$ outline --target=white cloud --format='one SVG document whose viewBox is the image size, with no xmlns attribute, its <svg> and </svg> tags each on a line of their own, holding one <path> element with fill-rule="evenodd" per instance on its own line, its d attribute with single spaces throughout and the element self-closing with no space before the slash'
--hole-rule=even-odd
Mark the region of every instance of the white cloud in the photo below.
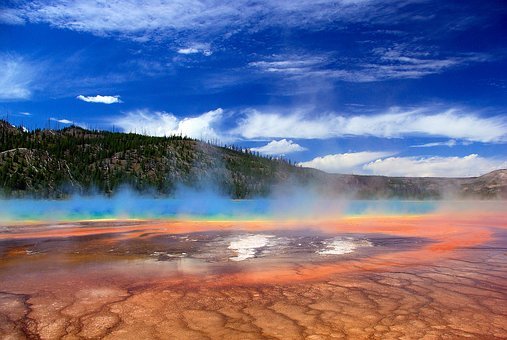
<svg viewBox="0 0 507 340">
<path fill-rule="evenodd" d="M 290 74 L 299 75 L 312 73 L 316 68 L 324 66 L 328 60 L 323 56 L 305 56 L 289 55 L 287 56 L 275 56 L 273 60 L 269 60 L 250 62 L 249 66 L 257 68 L 265 72 Z"/>
<path fill-rule="evenodd" d="M 158 0 L 154 1 L 132 0 L 36 0 L 27 2 L 14 2 L 11 8 L 3 8 L 0 13 L 0 22 L 11 24 L 36 23 L 46 23 L 54 27 L 92 33 L 101 36 L 127 37 L 139 42 L 171 38 L 179 44 L 178 53 L 187 55 L 199 53 L 208 56 L 212 54 L 209 44 L 192 42 L 206 40 L 219 40 L 241 31 L 251 33 L 268 27 L 299 28 L 335 28 L 350 22 L 381 23 L 394 24 L 411 20 L 421 20 L 420 13 L 406 5 L 392 6 L 388 0 L 318 0 L 314 1 L 304 0 L 283 1 L 269 0 L 254 1 L 248 0 L 225 1 L 215 0 Z M 249 64 L 263 72 L 278 73 L 289 79 L 300 77 L 319 77 L 351 82 L 368 82 L 392 79 L 410 79 L 438 73 L 462 65 L 488 60 L 488 55 L 475 53 L 449 54 L 441 53 L 433 46 L 428 46 L 426 40 L 415 38 L 407 43 L 379 48 L 369 48 L 378 37 L 374 35 L 362 43 L 369 51 L 361 51 L 361 57 L 340 56 L 336 58 L 303 55 L 299 57 L 294 55 L 265 57 Z M 425 51 L 419 51 L 421 46 L 427 46 Z M 377 46 L 383 45 L 380 38 Z"/>
<path fill-rule="evenodd" d="M 181 135 L 203 140 L 218 139 L 222 141 L 226 141 L 227 137 L 218 135 L 215 126 L 221 123 L 223 112 L 222 108 L 218 109 L 206 112 L 196 117 L 187 117 L 180 119 L 171 113 L 165 112 L 153 112 L 146 110 L 140 110 L 128 112 L 124 116 L 116 118 L 112 123 L 121 128 L 126 132 L 132 132 L 149 135 L 158 136 Z"/>
<path fill-rule="evenodd" d="M 400 44 L 391 49 L 379 48 L 363 52 L 364 56 L 351 61 L 349 57 L 345 59 L 329 55 L 296 55 L 292 54 L 272 56 L 266 60 L 251 62 L 248 66 L 255 67 L 264 73 L 281 74 L 290 79 L 311 78 L 324 78 L 352 82 L 370 82 L 394 79 L 411 79 L 420 78 L 427 75 L 439 73 L 451 68 L 476 62 L 482 62 L 492 59 L 488 54 L 472 53 L 442 56 L 432 50 L 425 52 L 412 52 L 417 46 L 404 45 Z"/>
<path fill-rule="evenodd" d="M 19 115 L 26 116 L 31 116 L 32 114 L 28 112 L 19 112 Z"/>
<path fill-rule="evenodd" d="M 106 73 L 99 76 L 76 76 L 80 72 L 79 67 L 71 58 L 55 60 L 51 58 L 39 59 L 33 58 L 12 53 L 2 53 L 0 50 L 0 101 L 7 101 L 37 99 L 38 95 L 42 94 L 44 98 L 52 97 L 50 98 L 68 96 L 69 90 L 84 92 L 90 91 L 90 89 L 110 88 L 112 84 L 116 84 L 134 79 L 132 74 Z M 109 99 L 115 102 L 115 96 L 96 96 L 99 100 L 103 97 L 106 101 Z M 81 97 L 92 99 L 95 97 Z"/>
<path fill-rule="evenodd" d="M 306 150 L 307 149 L 298 144 L 293 142 L 292 140 L 282 139 L 278 141 L 274 140 L 263 146 L 251 148 L 251 150 L 264 154 L 271 155 L 283 155 L 291 153 L 298 152 Z"/>
<path fill-rule="evenodd" d="M 507 142 L 507 119 L 501 116 L 487 117 L 482 117 L 476 114 L 462 111 L 457 109 L 439 110 L 431 108 L 422 108 L 407 110 L 401 110 L 395 108 L 380 114 L 347 116 L 334 113 L 330 113 L 317 116 L 304 112 L 283 113 L 279 112 L 262 112 L 252 109 L 245 111 L 246 115 L 232 132 L 248 139 L 261 138 L 317 138 L 321 139 L 348 136 L 371 136 L 385 138 L 397 138 L 410 135 L 431 136 L 437 136 L 470 141 L 489 142 Z"/>
<path fill-rule="evenodd" d="M 51 117 L 50 120 L 53 121 L 63 124 L 72 124 L 73 122 L 67 119 L 59 119 Z"/>
<path fill-rule="evenodd" d="M 201 43 L 195 43 L 193 44 L 192 44 L 187 47 L 181 48 L 177 50 L 177 53 L 187 55 L 193 54 L 197 54 L 199 53 L 205 56 L 211 56 L 213 53 L 209 44 Z"/>
<path fill-rule="evenodd" d="M 422 144 L 416 145 L 409 146 L 411 147 L 418 148 L 434 147 L 441 146 L 453 147 L 459 144 L 455 139 L 449 139 L 451 140 L 440 142 L 436 142 Z"/>
<path fill-rule="evenodd" d="M 484 62 L 493 59 L 490 55 L 482 53 L 468 53 L 447 55 L 431 48 L 420 52 L 421 46 L 409 44 L 398 44 L 391 48 L 377 48 L 372 51 L 372 61 L 360 63 L 357 70 L 352 70 L 351 75 L 358 78 L 357 82 L 378 81 L 392 79 L 413 79 L 420 78 L 427 75 L 440 73 L 452 68 L 473 63 Z M 355 81 L 352 79 L 344 79 L 342 80 Z"/>
<path fill-rule="evenodd" d="M 179 48 L 177 52 L 181 54 L 193 54 L 201 52 L 198 49 L 191 47 L 187 48 Z"/>
<path fill-rule="evenodd" d="M 25 21 L 20 15 L 20 11 L 13 9 L 4 8 L 0 8 L 0 24 L 2 24 L 21 25 L 25 23 Z"/>
<path fill-rule="evenodd" d="M 101 103 L 105 104 L 122 103 L 121 99 L 120 101 L 120 96 L 117 95 L 113 96 L 103 96 L 101 95 L 91 96 L 77 95 L 76 99 L 91 103 Z"/>
<path fill-rule="evenodd" d="M 378 159 L 363 166 L 364 170 L 377 175 L 419 177 L 465 177 L 478 176 L 497 169 L 507 168 L 507 161 L 490 158 L 481 157 L 476 154 L 471 154 L 464 157 L 393 157 L 382 159 Z"/>
<path fill-rule="evenodd" d="M 338 18 L 350 20 L 354 17 L 364 20 L 364 8 L 371 1 L 329 0 L 314 1 L 302 0 L 288 2 L 267 0 L 254 3 L 248 0 L 227 1 L 213 0 L 159 0 L 153 1 L 131 0 L 68 0 L 40 1 L 34 0 L 20 5 L 16 8 L 2 10 L 1 19 L 5 23 L 20 24 L 26 21 L 48 23 L 55 27 L 90 32 L 99 35 L 123 35 L 142 41 L 178 31 L 214 33 L 218 31 L 229 32 L 239 29 L 247 29 L 252 26 L 308 26 Z"/>
<path fill-rule="evenodd" d="M 359 173 L 363 171 L 360 166 L 368 162 L 392 155 L 392 152 L 376 152 L 362 151 L 364 152 L 359 152 L 336 154 L 332 154 L 321 157 L 317 157 L 309 161 L 299 163 L 300 166 L 319 169 L 331 173 Z"/>
<path fill-rule="evenodd" d="M 361 152 L 337 154 L 333 154 L 315 158 L 309 161 L 299 163 L 299 165 L 318 169 L 331 173 L 346 173 L 408 177 L 466 177 L 479 176 L 494 170 L 507 168 L 507 161 L 493 158 L 480 157 L 477 153 L 462 157 L 438 157 L 432 156 L 424 157 L 390 157 L 394 153 L 384 152 L 372 152 L 366 151 Z"/>
<path fill-rule="evenodd" d="M 330 126 L 329 121 L 326 117 L 316 118 L 307 117 L 303 112 L 297 112 L 289 114 L 274 112 L 265 113 L 254 109 L 250 109 L 246 111 L 246 117 L 239 121 L 238 125 L 232 132 L 248 139 L 263 138 L 300 138 L 304 139 L 309 138 L 329 138 L 333 136 L 332 128 Z"/>
<path fill-rule="evenodd" d="M 19 56 L 5 54 L 0 56 L 0 101 L 5 100 L 25 100 L 30 98 L 32 94 L 31 86 L 34 78 L 35 71 L 32 65 Z"/>
</svg>

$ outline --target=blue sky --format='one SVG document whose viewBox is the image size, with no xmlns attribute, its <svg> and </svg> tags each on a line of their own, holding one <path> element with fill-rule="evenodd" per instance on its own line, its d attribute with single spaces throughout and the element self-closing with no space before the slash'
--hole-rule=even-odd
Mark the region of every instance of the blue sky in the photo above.
<svg viewBox="0 0 507 340">
<path fill-rule="evenodd" d="M 95 0 L 23 1 L 3 1 L 0 10 L 0 116 L 17 125 L 22 124 L 31 129 L 39 127 L 64 127 L 74 123 L 88 128 L 111 129 L 157 135 L 183 134 L 206 140 L 212 139 L 247 147 L 266 154 L 283 155 L 301 164 L 331 172 L 409 176 L 473 176 L 507 166 L 507 3 L 503 1 L 360 0 L 224 1 L 207 0 L 139 1 Z"/>
</svg>

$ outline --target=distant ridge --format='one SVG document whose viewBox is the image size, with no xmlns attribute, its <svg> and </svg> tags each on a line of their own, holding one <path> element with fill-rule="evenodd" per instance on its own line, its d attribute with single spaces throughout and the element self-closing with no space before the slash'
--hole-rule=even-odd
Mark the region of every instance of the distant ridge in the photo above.
<svg viewBox="0 0 507 340">
<path fill-rule="evenodd" d="M 313 190 L 319 194 L 331 196 L 341 195 L 353 198 L 373 199 L 379 198 L 424 199 L 465 198 L 494 199 L 507 199 L 507 170 L 497 170 L 479 177 L 467 178 L 420 178 L 330 174 L 314 169 L 297 167 L 285 160 L 262 156 L 232 146 L 222 147 L 180 136 L 158 137 L 103 131 L 92 131 L 73 126 L 60 130 L 46 130 L 24 131 L 0 119 L 0 192 L 7 197 L 21 197 L 60 198 L 75 194 L 112 194 L 125 186 L 142 193 L 157 195 L 172 195 L 180 185 L 198 189 L 211 188 L 232 198 L 245 198 L 269 195 L 275 191 L 280 194 L 289 189 Z"/>
</svg>

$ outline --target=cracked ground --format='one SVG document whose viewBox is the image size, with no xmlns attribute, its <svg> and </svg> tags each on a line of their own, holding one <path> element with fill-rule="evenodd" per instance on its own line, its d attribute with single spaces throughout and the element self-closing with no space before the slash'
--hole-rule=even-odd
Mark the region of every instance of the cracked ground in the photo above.
<svg viewBox="0 0 507 340">
<path fill-rule="evenodd" d="M 0 338 L 5 339 L 339 339 L 497 339 L 507 338 L 507 220 L 502 212 L 471 212 L 464 213 L 451 212 L 421 216 L 367 216 L 315 222 L 258 222 L 127 221 L 48 224 L 31 224 L 4 226 L 0 235 Z M 275 235 L 269 240 L 280 239 L 278 248 L 257 249 L 254 257 L 238 263 L 228 260 L 235 253 L 226 247 L 230 238 L 245 232 Z M 375 246 L 362 248 L 350 254 L 319 256 L 315 250 L 327 235 L 344 235 L 368 240 Z"/>
</svg>

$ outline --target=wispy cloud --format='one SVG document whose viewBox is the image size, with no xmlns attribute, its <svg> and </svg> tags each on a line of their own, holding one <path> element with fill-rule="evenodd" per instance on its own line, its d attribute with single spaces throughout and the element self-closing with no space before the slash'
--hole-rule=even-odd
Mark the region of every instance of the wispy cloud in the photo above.
<svg viewBox="0 0 507 340">
<path fill-rule="evenodd" d="M 459 142 L 454 139 L 449 139 L 451 140 L 440 142 L 434 142 L 422 144 L 414 145 L 413 145 L 409 147 L 417 148 L 421 148 L 436 147 L 440 146 L 453 147 L 457 145 L 464 144 L 470 144 L 470 142 Z"/>
<path fill-rule="evenodd" d="M 65 124 L 72 124 L 73 122 L 67 119 L 59 119 L 52 117 L 51 116 L 50 120 L 58 123 Z"/>
<path fill-rule="evenodd" d="M 319 68 L 326 65 L 328 62 L 328 58 L 323 56 L 295 55 L 288 55 L 284 56 L 278 55 L 276 56 L 272 56 L 267 60 L 250 62 L 248 66 L 257 68 L 265 72 L 286 74 L 301 75 L 308 74 L 314 72 Z"/>
<path fill-rule="evenodd" d="M 371 73 L 374 80 L 401 79 L 420 78 L 427 75 L 440 73 L 451 68 L 467 65 L 472 63 L 483 62 L 491 60 L 492 56 L 482 53 L 444 53 L 434 46 L 422 46 L 412 43 L 406 43 L 404 44 L 398 44 L 388 48 L 384 47 L 376 48 L 372 51 L 372 61 L 360 64 L 356 73 Z"/>
<path fill-rule="evenodd" d="M 134 67 L 132 72 L 112 72 L 95 74 L 83 69 L 83 65 L 77 62 L 72 56 L 64 58 L 52 58 L 52 56 L 46 58 L 36 57 L 32 55 L 22 55 L 14 53 L 0 53 L 0 101 L 15 101 L 37 99 L 41 94 L 46 98 L 66 97 L 93 91 L 110 91 L 114 85 L 138 79 L 144 71 Z M 119 102 L 118 96 L 79 96 L 79 100 L 95 100 L 114 101 L 113 97 L 117 97 Z"/>
<path fill-rule="evenodd" d="M 354 13 L 356 18 L 362 18 L 357 12 L 363 13 L 365 7 L 372 1 L 330 0 L 309 1 L 303 0 L 289 3 L 277 1 L 263 1 L 256 3 L 246 0 L 227 2 L 216 0 L 207 1 L 197 0 L 162 0 L 149 2 L 137 0 L 122 1 L 118 0 L 56 0 L 54 1 L 33 1 L 22 3 L 14 8 L 4 9 L 0 17 L 4 23 L 20 24 L 26 21 L 48 23 L 55 27 L 88 32 L 100 35 L 119 35 L 131 37 L 138 40 L 144 40 L 154 38 L 162 34 L 169 35 L 176 31 L 195 31 L 211 33 L 221 31 L 233 31 L 237 29 L 247 29 L 252 26 L 311 26 L 318 22 L 327 22 L 336 18 L 351 19 Z"/>
<path fill-rule="evenodd" d="M 4 8 L 0 7 L 0 24 L 19 25 L 25 24 L 25 19 L 21 16 L 23 16 L 22 12 L 18 9 L 12 8 Z"/>
<path fill-rule="evenodd" d="M 472 154 L 462 157 L 391 157 L 383 159 L 378 159 L 363 166 L 363 170 L 367 172 L 379 175 L 396 176 L 435 177 L 465 177 L 478 176 L 497 169 L 507 168 L 507 161 L 493 158 L 482 157 L 476 154 Z"/>
<path fill-rule="evenodd" d="M 237 112 L 225 112 L 221 109 L 213 110 L 194 117 L 179 118 L 172 113 L 161 111 L 139 110 L 130 111 L 112 121 L 114 125 L 119 126 L 126 131 L 142 133 L 158 136 L 181 134 L 200 139 L 218 139 L 225 141 L 242 139 L 251 140 L 280 139 L 262 147 L 253 148 L 257 151 L 266 151 L 284 147 L 296 149 L 298 144 L 288 139 L 325 139 L 347 137 L 405 138 L 414 136 L 425 137 L 445 137 L 455 140 L 439 144 L 451 146 L 455 143 L 465 145 L 471 142 L 498 143 L 507 143 L 507 119 L 502 116 L 493 116 L 485 117 L 466 110 L 452 109 L 439 109 L 431 107 L 422 107 L 410 109 L 392 108 L 382 113 L 363 115 L 343 115 L 335 113 L 316 114 L 315 112 L 304 109 L 288 111 L 246 109 L 234 120 L 230 119 L 238 116 Z M 434 143 L 427 143 L 424 147 L 438 146 Z"/>
<path fill-rule="evenodd" d="M 30 98 L 32 94 L 32 84 L 36 75 L 36 71 L 35 67 L 23 58 L 19 56 L 7 54 L 0 54 L 0 101 L 21 100 L 25 100 Z"/>
<path fill-rule="evenodd" d="M 362 152 L 356 152 L 326 155 L 321 157 L 317 157 L 309 161 L 299 163 L 298 165 L 322 170 L 331 173 L 363 173 L 361 166 L 368 162 L 395 154 L 392 152 L 376 152 L 364 151 Z"/>
<path fill-rule="evenodd" d="M 232 132 L 248 139 L 261 138 L 317 138 L 322 139 L 349 136 L 371 136 L 385 138 L 397 138 L 407 136 L 437 136 L 470 141 L 489 142 L 507 142 L 507 120 L 504 116 L 483 117 L 465 110 L 453 109 L 441 110 L 433 108 L 420 108 L 405 110 L 394 108 L 384 113 L 365 115 L 356 115 L 348 116 L 331 113 L 316 115 L 309 112 L 295 112 L 289 113 L 276 111 L 264 112 L 252 109 L 246 111 L 245 118 L 239 121 L 238 125 Z"/>
<path fill-rule="evenodd" d="M 263 146 L 251 148 L 251 150 L 264 154 L 269 155 L 284 155 L 296 152 L 306 151 L 307 149 L 296 143 L 291 140 L 282 139 L 280 140 L 274 140 Z"/>
<path fill-rule="evenodd" d="M 103 96 L 101 95 L 91 96 L 77 95 L 76 99 L 87 102 L 92 103 L 100 103 L 107 104 L 122 103 L 122 102 L 119 95 L 111 96 Z"/>
<path fill-rule="evenodd" d="M 78 121 L 78 122 L 64 118 L 58 118 L 52 117 L 48 119 L 59 124 L 76 126 L 86 129 L 90 129 L 90 127 L 87 123 L 81 122 Z M 58 124 L 57 127 L 59 127 Z"/>
<path fill-rule="evenodd" d="M 200 115 L 192 117 L 178 118 L 173 113 L 144 110 L 137 110 L 128 112 L 124 115 L 113 119 L 112 123 L 127 132 L 131 132 L 156 136 L 160 136 L 181 135 L 203 140 L 218 139 L 222 141 L 228 140 L 226 136 L 220 135 L 216 126 L 220 124 L 223 117 L 223 110 L 219 108 L 218 109 L 206 112 Z"/>
<path fill-rule="evenodd" d="M 363 55 L 355 58 L 336 56 L 330 54 L 312 55 L 307 53 L 270 56 L 265 60 L 250 62 L 249 66 L 256 68 L 260 71 L 269 74 L 279 74 L 291 79 L 312 78 L 323 78 L 351 82 L 370 82 L 394 79 L 414 79 L 423 77 L 428 75 L 441 73 L 449 69 L 479 62 L 483 62 L 493 59 L 490 55 L 479 53 L 452 54 L 444 55 L 435 51 L 435 46 L 427 50 L 415 52 L 412 50 L 421 48 L 420 46 L 408 44 L 399 44 L 391 48 L 375 48 L 369 51 L 365 51 Z"/>
<path fill-rule="evenodd" d="M 8 24 L 44 23 L 57 28 L 91 33 L 100 36 L 110 36 L 133 39 L 140 42 L 173 42 L 171 49 L 179 54 L 172 60 L 187 59 L 191 55 L 211 56 L 214 51 L 211 47 L 219 46 L 229 39 L 228 43 L 235 44 L 229 37 L 242 34 L 241 44 L 245 46 L 256 43 L 252 33 L 276 27 L 298 30 L 347 30 L 347 24 L 361 22 L 366 28 L 361 33 L 361 40 L 354 49 L 331 48 L 335 54 L 318 52 L 314 49 L 282 55 L 276 45 L 280 39 L 280 35 L 272 34 L 274 55 L 262 55 L 262 49 L 253 54 L 248 54 L 245 49 L 234 45 L 230 50 L 248 59 L 243 61 L 241 77 L 223 72 L 217 80 L 203 80 L 216 88 L 235 82 L 245 82 L 245 78 L 276 75 L 285 80 L 303 80 L 320 78 L 333 81 L 370 82 L 397 79 L 414 79 L 479 62 L 490 60 L 491 55 L 476 53 L 446 53 L 430 42 L 435 38 L 421 39 L 410 25 L 402 25 L 409 32 L 400 31 L 375 26 L 380 23 L 394 25 L 411 21 L 419 22 L 430 20 L 435 15 L 426 15 L 429 7 L 421 0 L 406 0 L 393 4 L 387 0 L 299 0 L 290 2 L 266 0 L 257 1 L 243 0 L 232 1 L 206 0 L 163 0 L 153 1 L 131 0 L 36 0 L 8 2 L 11 8 L 3 8 L 0 12 L 0 21 Z M 167 73 L 166 62 L 162 68 L 148 68 L 145 75 Z M 450 8 L 459 6 L 431 6 L 431 11 L 443 11 L 447 18 Z M 87 80 L 94 83 L 104 79 L 106 75 L 100 75 Z M 399 34 L 394 43 L 392 37 L 394 31 Z M 105 84 L 126 81 L 113 79 Z M 302 92 L 310 90 L 310 86 L 301 88 Z M 83 92 L 87 87 L 80 87 L 78 91 Z M 229 69 L 230 73 L 237 73 L 236 69 Z M 110 78 L 120 77 L 111 73 Z"/>
<path fill-rule="evenodd" d="M 177 53 L 185 55 L 197 54 L 201 54 L 205 56 L 211 56 L 213 53 L 210 44 L 202 43 L 192 43 L 194 44 L 190 44 L 186 47 L 178 48 Z"/>
<path fill-rule="evenodd" d="M 9 115 L 28 118 L 32 116 L 32 113 L 28 112 L 24 112 L 23 111 L 19 112 L 9 112 Z"/>
</svg>

